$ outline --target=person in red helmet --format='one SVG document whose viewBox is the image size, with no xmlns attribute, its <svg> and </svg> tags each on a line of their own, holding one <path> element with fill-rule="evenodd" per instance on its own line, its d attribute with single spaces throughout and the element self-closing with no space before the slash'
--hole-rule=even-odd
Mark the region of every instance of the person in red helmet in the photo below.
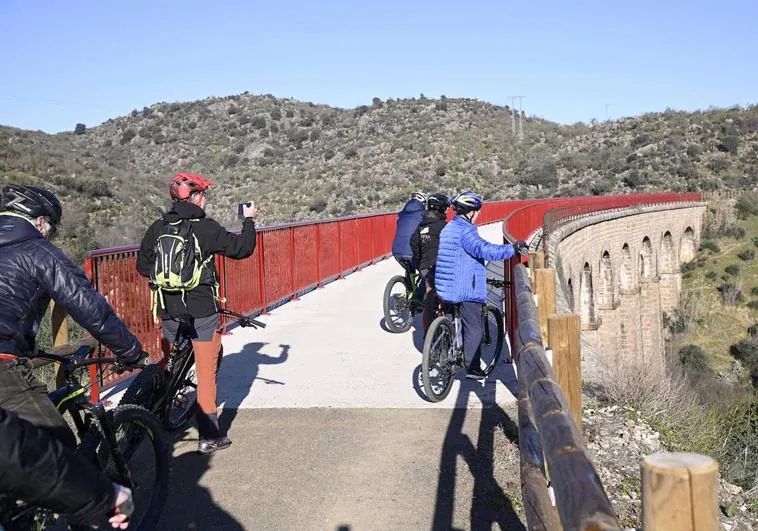
<svg viewBox="0 0 758 531">
<path fill-rule="evenodd" d="M 238 234 L 230 233 L 216 221 L 206 216 L 205 209 L 209 189 L 215 182 L 191 173 L 179 173 L 169 181 L 169 192 L 173 203 L 171 209 L 149 227 L 142 241 L 137 257 L 137 271 L 151 280 L 151 286 L 156 292 L 155 314 L 161 319 L 164 339 L 163 348 L 170 348 L 178 330 L 177 317 L 189 315 L 195 320 L 192 333 L 198 386 L 196 417 L 199 434 L 199 453 L 209 454 L 229 446 L 232 442 L 218 427 L 216 396 L 216 373 L 221 352 L 221 329 L 218 311 L 218 284 L 213 257 L 217 254 L 234 259 L 244 259 L 253 253 L 256 241 L 256 231 L 254 221 L 256 210 L 252 201 L 243 207 L 242 231 Z M 166 279 L 174 281 L 180 276 L 161 269 L 164 264 L 181 262 L 164 258 L 177 247 L 164 243 L 179 240 L 188 242 L 193 253 L 192 270 L 178 287 Z"/>
</svg>

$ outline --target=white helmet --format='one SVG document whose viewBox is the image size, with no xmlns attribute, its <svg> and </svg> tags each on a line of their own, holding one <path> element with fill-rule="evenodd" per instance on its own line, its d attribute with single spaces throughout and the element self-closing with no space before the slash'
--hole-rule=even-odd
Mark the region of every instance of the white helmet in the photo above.
<svg viewBox="0 0 758 531">
<path fill-rule="evenodd" d="M 426 194 L 422 192 L 415 191 L 411 193 L 410 199 L 414 199 L 426 204 L 427 200 L 427 196 Z"/>
</svg>

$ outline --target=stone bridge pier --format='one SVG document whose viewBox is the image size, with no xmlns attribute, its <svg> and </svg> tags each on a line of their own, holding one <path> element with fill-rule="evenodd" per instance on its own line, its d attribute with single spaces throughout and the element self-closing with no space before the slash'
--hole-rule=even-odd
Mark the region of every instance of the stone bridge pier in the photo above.
<svg viewBox="0 0 758 531">
<path fill-rule="evenodd" d="M 649 370 L 662 370 L 664 365 L 664 339 L 663 316 L 678 307 L 681 285 L 681 265 L 694 259 L 699 244 L 706 204 L 697 202 L 656 205 L 608 211 L 582 217 L 560 226 L 548 235 L 546 246 L 549 261 L 557 270 L 559 310 L 580 314 L 584 338 L 611 364 L 617 366 L 640 360 Z"/>
</svg>

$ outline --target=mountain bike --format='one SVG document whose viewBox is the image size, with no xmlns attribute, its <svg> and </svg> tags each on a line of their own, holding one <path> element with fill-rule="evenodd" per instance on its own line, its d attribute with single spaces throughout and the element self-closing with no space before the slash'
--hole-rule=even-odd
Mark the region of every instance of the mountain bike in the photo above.
<svg viewBox="0 0 758 531">
<path fill-rule="evenodd" d="M 134 509 L 129 519 L 129 530 L 147 531 L 154 529 L 165 503 L 168 491 L 170 451 L 160 423 L 151 412 L 133 405 L 121 406 L 107 412 L 102 402 L 91 404 L 87 398 L 87 388 L 78 381 L 76 374 L 78 369 L 95 364 L 113 364 L 120 370 L 117 358 L 109 357 L 91 358 L 94 347 L 82 346 L 70 358 L 39 352 L 36 357 L 52 361 L 61 365 L 66 385 L 49 393 L 49 397 L 62 415 L 68 414 L 80 442 L 77 451 L 103 471 L 111 481 L 132 489 Z M 0 498 L 0 529 L 32 531 L 70 529 L 93 529 L 87 526 L 74 526 L 67 523 L 64 515 L 58 515 L 49 510 L 6 498 Z M 101 529 L 112 529 L 106 522 Z"/>
<path fill-rule="evenodd" d="M 157 416 L 167 430 L 177 430 L 186 424 L 193 415 L 197 402 L 197 378 L 193 345 L 189 337 L 193 322 L 192 316 L 183 316 L 176 319 L 180 322 L 171 350 L 163 356 L 159 363 L 148 365 L 129 385 L 120 403 L 125 404 L 133 404 L 143 407 Z M 264 323 L 229 310 L 221 309 L 219 314 L 234 317 L 241 327 L 266 328 Z M 223 351 L 219 356 L 218 363 L 219 367 L 223 356 Z"/>
<path fill-rule="evenodd" d="M 449 394 L 455 373 L 464 366 L 462 327 L 458 304 L 448 305 L 451 314 L 439 316 L 432 322 L 425 338 L 422 361 L 422 380 L 425 393 L 431 402 L 439 402 Z M 489 375 L 499 360 L 503 346 L 504 338 L 503 313 L 496 307 L 486 303 L 482 308 L 482 317 L 484 334 L 482 341 L 482 353 L 481 358 L 485 375 Z M 504 281 L 488 278 L 487 284 L 503 289 Z"/>
<path fill-rule="evenodd" d="M 384 321 L 390 331 L 396 333 L 402 333 L 410 330 L 415 315 L 423 311 L 423 301 L 417 298 L 420 289 L 421 277 L 420 273 L 414 270 L 410 275 L 411 279 L 411 285 L 407 284 L 405 276 L 399 275 L 393 276 L 386 285 L 383 299 Z"/>
</svg>

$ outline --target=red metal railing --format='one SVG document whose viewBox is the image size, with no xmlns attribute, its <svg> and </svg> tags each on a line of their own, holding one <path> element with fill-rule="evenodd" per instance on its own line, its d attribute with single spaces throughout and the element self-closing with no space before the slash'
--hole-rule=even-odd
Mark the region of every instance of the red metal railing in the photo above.
<svg viewBox="0 0 758 531">
<path fill-rule="evenodd" d="M 547 242 L 547 235 L 559 225 L 585 215 L 602 211 L 637 206 L 679 202 L 702 201 L 702 193 L 661 193 L 659 194 L 643 194 L 620 196 L 598 196 L 546 199 L 528 201 L 508 215 L 503 224 L 503 236 L 508 241 L 525 240 L 538 229 L 543 228 L 543 242 Z M 514 257 L 505 268 L 505 277 L 510 290 L 506 292 L 506 316 L 510 340 L 514 341 L 518 318 L 516 314 L 516 298 L 513 267 L 522 261 L 526 261 L 526 257 Z"/>
<path fill-rule="evenodd" d="M 261 228 L 258 232 L 255 252 L 248 258 L 239 261 L 217 256 L 216 261 L 221 296 L 226 299 L 225 305 L 228 309 L 245 314 L 263 313 L 286 301 L 390 256 L 392 240 L 395 234 L 396 212 L 342 218 L 313 222 L 288 224 Z M 136 257 L 139 246 L 131 246 L 91 251 L 85 262 L 85 268 L 94 285 L 108 300 L 116 312 L 134 334 L 138 336 L 145 349 L 156 359 L 160 356 L 161 330 L 153 321 L 151 310 L 151 293 L 146 279 L 136 272 Z M 478 223 L 482 224 L 503 219 L 519 203 L 503 202 L 485 203 Z M 120 376 L 107 373 L 100 378 L 101 386 L 116 383 Z"/>
</svg>

